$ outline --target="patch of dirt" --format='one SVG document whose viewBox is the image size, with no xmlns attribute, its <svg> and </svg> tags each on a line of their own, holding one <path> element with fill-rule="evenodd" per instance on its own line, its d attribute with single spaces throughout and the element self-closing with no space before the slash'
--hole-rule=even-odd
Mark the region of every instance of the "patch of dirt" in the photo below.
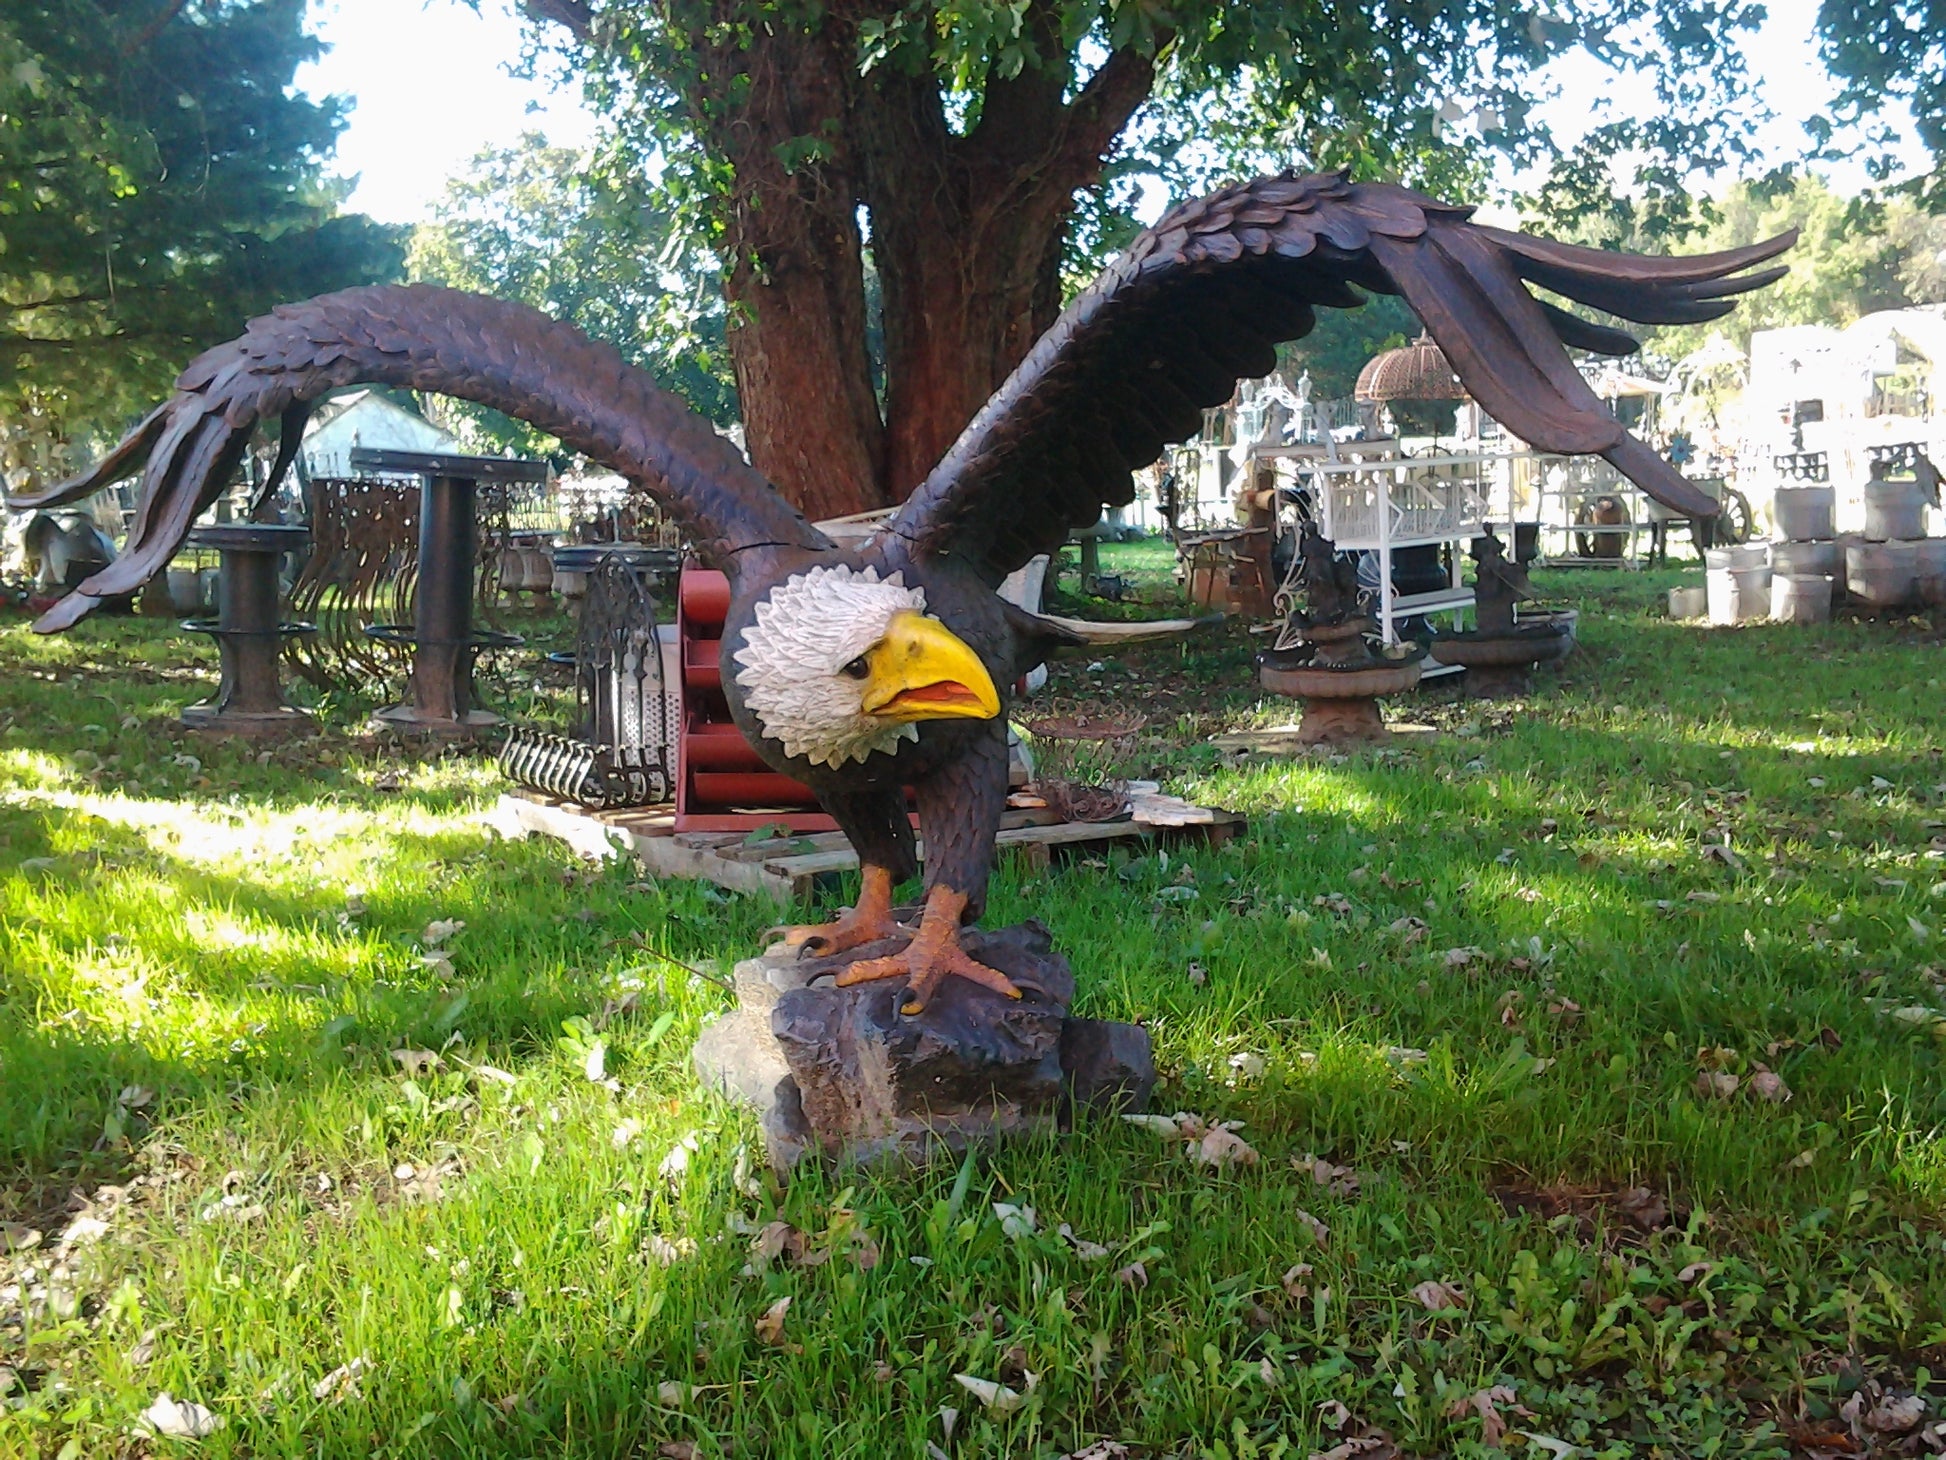
<svg viewBox="0 0 1946 1460">
<path fill-rule="evenodd" d="M 1490 1189 L 1495 1200 L 1510 1217 L 1531 1213 L 1547 1223 L 1563 1216 L 1573 1216 L 1578 1233 L 1585 1242 L 1604 1234 L 1608 1244 L 1617 1246 L 1687 1221 L 1686 1209 L 1672 1209 L 1664 1196 L 1648 1187 L 1603 1190 L 1561 1184 L 1539 1187 L 1512 1179 L 1497 1184 Z"/>
</svg>

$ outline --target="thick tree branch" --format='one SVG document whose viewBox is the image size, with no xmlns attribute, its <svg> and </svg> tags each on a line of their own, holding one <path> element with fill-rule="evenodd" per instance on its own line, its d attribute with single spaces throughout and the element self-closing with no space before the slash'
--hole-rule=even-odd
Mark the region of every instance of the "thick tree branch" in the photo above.
<svg viewBox="0 0 1946 1460">
<path fill-rule="evenodd" d="M 585 43 L 591 39 L 593 24 L 593 7 L 584 0 L 520 0 L 519 9 L 528 17 L 541 22 L 557 24 L 569 30 L 577 40 Z"/>
<path fill-rule="evenodd" d="M 121 52 L 124 57 L 132 56 L 152 43 L 162 31 L 184 8 L 186 0 L 170 0 L 159 14 L 155 17 L 139 32 L 122 45 Z"/>
<path fill-rule="evenodd" d="M 1062 160 L 1069 170 L 1081 174 L 1071 186 L 1080 186 L 1099 165 L 1133 115 L 1152 93 L 1155 79 L 1154 57 L 1126 48 L 1113 52 L 1083 87 L 1069 107 L 1062 139 Z M 1158 46 L 1167 44 L 1168 36 L 1158 36 Z"/>
</svg>

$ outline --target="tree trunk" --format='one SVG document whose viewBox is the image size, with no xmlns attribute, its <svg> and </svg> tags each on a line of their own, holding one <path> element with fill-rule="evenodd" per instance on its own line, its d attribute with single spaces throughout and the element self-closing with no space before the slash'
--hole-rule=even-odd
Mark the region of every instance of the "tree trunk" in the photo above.
<svg viewBox="0 0 1946 1460">
<path fill-rule="evenodd" d="M 969 135 L 956 135 L 947 122 L 938 76 L 886 67 L 859 74 L 857 22 L 882 6 L 807 8 L 795 23 L 778 10 L 751 27 L 746 7 L 719 0 L 708 24 L 689 35 L 689 53 L 701 58 L 683 90 L 706 150 L 733 172 L 724 208 L 726 293 L 732 309 L 730 343 L 751 460 L 814 520 L 895 504 L 911 493 L 1058 313 L 1062 248 L 1075 192 L 1099 180 L 1103 157 L 1153 84 L 1153 63 L 1133 50 L 1114 51 L 1070 100 L 1066 45 L 1054 0 L 1031 0 L 1024 20 L 1045 68 L 1028 67 L 1011 80 L 989 77 L 980 100 L 980 121 Z M 882 417 L 870 377 L 858 207 L 870 212 L 874 256 L 883 288 L 886 396 Z M 594 8 L 585 0 L 520 0 L 521 8 L 597 46 Z"/>
<path fill-rule="evenodd" d="M 734 175 L 725 217 L 725 288 L 731 311 L 729 339 L 751 461 L 813 520 L 889 505 L 882 486 L 883 427 L 871 379 L 856 186 L 842 128 L 852 68 L 831 26 L 811 36 L 781 26 L 773 33 L 760 31 L 747 50 L 722 57 L 714 75 L 748 75 L 748 94 L 732 111 L 709 108 L 712 150 L 729 160 Z"/>
<path fill-rule="evenodd" d="M 1061 257 L 1075 192 L 1099 180 L 1103 155 L 1152 82 L 1152 69 L 1130 53 L 1118 53 L 1071 104 L 1062 99 L 1069 78 L 1059 71 L 1027 71 L 1013 80 L 988 82 L 979 125 L 963 138 L 950 133 L 933 79 L 883 75 L 861 95 L 855 131 L 883 293 L 886 389 L 884 480 L 890 500 L 902 500 L 914 490 L 1059 313 Z M 1061 55 L 1058 37 L 1048 37 L 1041 54 Z"/>
</svg>

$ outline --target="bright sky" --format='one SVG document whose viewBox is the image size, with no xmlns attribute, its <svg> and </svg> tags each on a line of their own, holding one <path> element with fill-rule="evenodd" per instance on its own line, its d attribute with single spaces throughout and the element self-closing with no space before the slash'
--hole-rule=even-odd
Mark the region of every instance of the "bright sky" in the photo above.
<svg viewBox="0 0 1946 1460">
<path fill-rule="evenodd" d="M 508 0 L 481 0 L 478 14 L 456 0 L 312 0 L 313 25 L 330 49 L 321 61 L 298 72 L 297 85 L 311 94 L 339 94 L 357 103 L 337 152 L 337 171 L 359 179 L 349 206 L 386 221 L 413 222 L 424 218 L 450 178 L 483 148 L 508 146 L 525 130 L 541 130 L 558 145 L 583 145 L 596 127 L 576 88 L 515 79 L 508 70 L 521 54 L 521 28 Z M 1770 18 L 1750 43 L 1750 66 L 1777 118 L 1762 138 L 1780 159 L 1796 155 L 1804 144 L 1799 124 L 1829 102 L 1833 89 L 1811 41 L 1818 0 L 1770 0 Z M 1608 91 L 1615 106 L 1649 104 L 1638 80 L 1615 84 L 1590 62 L 1566 63 L 1563 96 L 1549 107 L 1549 119 L 1566 141 L 1587 124 L 1587 97 Z M 1831 171 L 1834 184 L 1848 192 L 1865 184 L 1862 167 L 1842 166 Z M 1923 153 L 1914 146 L 1908 165 L 1924 166 Z"/>
<path fill-rule="evenodd" d="M 422 222 L 447 182 L 481 150 L 510 146 L 523 131 L 542 130 L 555 145 L 582 146 L 594 135 L 595 119 L 581 104 L 578 88 L 516 79 L 508 71 L 522 53 L 522 28 L 508 0 L 481 0 L 478 13 L 456 0 L 311 0 L 312 29 L 330 48 L 321 60 L 297 72 L 297 87 L 312 95 L 336 94 L 356 101 L 336 154 L 336 172 L 359 180 L 347 206 L 388 222 Z"/>
</svg>

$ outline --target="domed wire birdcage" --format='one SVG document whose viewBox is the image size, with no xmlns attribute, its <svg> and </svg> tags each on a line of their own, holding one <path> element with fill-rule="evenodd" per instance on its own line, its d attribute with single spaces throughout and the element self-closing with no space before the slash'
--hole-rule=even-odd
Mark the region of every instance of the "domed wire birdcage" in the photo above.
<svg viewBox="0 0 1946 1460">
<path fill-rule="evenodd" d="M 1357 400 L 1384 403 L 1395 401 L 1453 401 L 1467 399 L 1466 393 L 1438 345 L 1424 333 L 1407 346 L 1382 352 L 1368 361 L 1359 374 L 1354 391 Z"/>
</svg>

